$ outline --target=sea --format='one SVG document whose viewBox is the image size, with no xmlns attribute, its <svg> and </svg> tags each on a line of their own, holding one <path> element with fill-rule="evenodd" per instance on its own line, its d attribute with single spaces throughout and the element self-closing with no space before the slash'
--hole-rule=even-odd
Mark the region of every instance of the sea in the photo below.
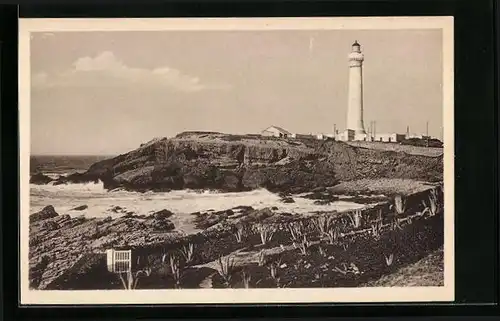
<svg viewBox="0 0 500 321">
<path fill-rule="evenodd" d="M 71 216 L 100 217 L 118 217 L 128 212 L 132 212 L 137 215 L 148 215 L 160 210 L 167 209 L 175 213 L 171 218 L 177 230 L 187 233 L 191 233 L 197 230 L 192 221 L 194 212 L 218 211 L 233 208 L 237 206 L 251 206 L 256 209 L 261 209 L 267 207 L 276 207 L 279 212 L 309 215 L 318 212 L 335 210 L 339 211 L 360 208 L 365 205 L 340 200 L 326 205 L 318 205 L 312 200 L 300 196 L 304 195 L 293 195 L 295 203 L 283 203 L 278 195 L 262 189 L 245 192 L 231 192 L 227 193 L 210 191 L 180 190 L 168 192 L 147 192 L 143 193 L 120 190 L 107 191 L 103 186 L 102 182 L 95 183 L 56 185 L 40 185 L 30 184 L 30 212 L 34 213 L 51 204 L 59 214 L 67 214 Z M 30 160 L 30 174 L 42 173 L 53 178 L 77 172 L 85 172 L 93 163 L 113 156 L 47 156 L 32 156 Z M 118 213 L 114 210 L 117 206 L 123 209 Z M 83 210 L 75 209 L 84 205 L 87 207 Z"/>
</svg>

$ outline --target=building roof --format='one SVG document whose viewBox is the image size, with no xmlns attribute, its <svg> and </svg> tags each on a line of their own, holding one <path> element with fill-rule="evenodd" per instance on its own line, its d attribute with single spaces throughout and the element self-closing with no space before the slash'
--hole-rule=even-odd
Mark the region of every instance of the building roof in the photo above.
<svg viewBox="0 0 500 321">
<path fill-rule="evenodd" d="M 274 128 L 280 132 L 284 134 L 291 135 L 291 133 L 284 129 L 280 127 L 272 125 L 272 126 L 269 127 L 264 130 L 264 131 L 270 129 L 270 128 Z"/>
<path fill-rule="evenodd" d="M 355 42 L 351 45 L 354 46 L 360 46 L 360 45 L 357 41 L 356 39 Z"/>
</svg>

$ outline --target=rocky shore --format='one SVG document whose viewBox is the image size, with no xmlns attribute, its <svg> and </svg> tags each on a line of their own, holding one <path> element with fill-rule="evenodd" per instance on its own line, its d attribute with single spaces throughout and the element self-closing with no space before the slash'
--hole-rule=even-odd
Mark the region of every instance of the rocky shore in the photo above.
<svg viewBox="0 0 500 321">
<path fill-rule="evenodd" d="M 394 201 L 390 196 L 352 196 L 366 203 L 362 210 L 335 212 L 316 212 L 305 215 L 279 212 L 277 207 L 255 209 L 249 206 L 237 206 L 226 210 L 218 211 L 209 210 L 190 214 L 191 219 L 199 231 L 188 235 L 177 231 L 171 220 L 176 214 L 166 209 L 147 215 L 140 215 L 124 212 L 116 205 L 110 210 L 121 217 L 87 218 L 82 216 L 72 217 L 58 214 L 52 206 L 48 206 L 41 211 L 30 216 L 30 287 L 38 289 L 93 289 L 120 288 L 120 284 L 109 285 L 109 282 L 118 282 L 106 271 L 105 256 L 105 249 L 131 249 L 135 254 L 136 258 L 148 267 L 158 269 L 165 265 L 158 260 L 166 253 L 173 253 L 191 243 L 196 249 L 196 256 L 192 264 L 196 266 L 197 275 L 186 281 L 200 280 L 199 269 L 207 264 L 217 263 L 216 258 L 240 251 L 243 246 L 250 256 L 260 247 L 261 229 L 268 229 L 274 235 L 265 248 L 295 251 L 294 248 L 282 247 L 284 243 L 290 242 L 290 236 L 286 234 L 291 224 L 298 224 L 312 231 L 321 227 L 316 223 L 327 217 L 337 220 L 339 229 L 354 223 L 359 232 L 345 231 L 343 235 L 356 235 L 372 229 L 374 220 L 380 220 L 381 224 L 391 226 Z M 422 219 L 422 207 L 431 190 L 437 189 L 438 199 L 442 202 L 441 187 L 422 186 L 420 192 L 405 196 L 405 212 L 398 220 L 403 224 L 411 224 L 413 219 L 421 220 L 405 233 L 415 238 L 430 237 L 425 244 L 431 249 L 442 244 L 440 218 Z M 427 247 L 421 248 L 424 244 L 417 244 L 419 249 L 414 256 L 405 257 L 406 250 L 417 251 L 411 247 L 413 243 L 400 243 L 398 257 L 409 262 L 427 253 Z M 301 197 L 323 200 L 333 200 L 338 197 L 326 190 L 312 192 Z M 355 212 L 360 214 L 359 225 L 350 219 Z M 157 280 L 149 286 L 164 287 L 162 280 Z M 292 261 L 297 258 L 297 254 L 282 253 Z M 238 241 L 238 233 L 243 231 L 245 242 Z M 437 223 L 430 232 L 427 225 Z M 372 262 L 362 255 L 355 260 L 365 259 Z M 392 234 L 400 230 L 391 227 Z M 373 246 L 386 243 L 376 241 Z M 268 255 L 274 251 L 266 250 Z M 365 242 L 363 236 L 359 242 Z M 361 247 L 365 252 L 369 249 Z M 281 201 L 286 202 L 286 197 Z M 387 240 L 393 240 L 392 236 Z"/>
<path fill-rule="evenodd" d="M 400 193 L 414 181 L 429 182 L 442 182 L 443 168 L 443 156 L 431 157 L 356 147 L 340 142 L 311 140 L 288 140 L 250 136 L 240 136 L 211 133 L 188 132 L 169 139 L 158 139 L 142 145 L 137 149 L 122 155 L 95 163 L 87 171 L 53 179 L 38 172 L 30 177 L 30 184 L 59 184 L 98 182 L 102 181 L 106 189 L 111 190 L 119 188 L 134 191 L 165 191 L 185 189 L 206 189 L 237 192 L 261 188 L 280 194 L 282 203 L 294 202 L 291 195 L 301 193 L 316 204 L 327 204 L 338 200 L 340 195 L 348 195 L 360 205 L 387 201 L 386 196 Z M 163 247 L 188 237 L 177 230 L 170 218 L 175 214 L 167 209 L 147 215 L 138 215 L 116 206 L 109 209 L 109 216 L 104 218 L 92 218 L 59 214 L 54 207 L 49 206 L 30 216 L 29 241 L 30 288 L 47 289 L 54 287 L 54 282 L 76 267 L 85 266 L 88 255 L 103 253 L 108 248 L 126 248 Z M 254 209 L 250 207 L 237 207 L 219 212 L 210 211 L 191 213 L 193 223 L 200 231 L 195 237 L 202 237 L 228 227 L 227 223 L 277 222 L 301 219 L 295 215 L 275 213 L 276 208 Z M 86 210 L 86 205 L 79 205 L 74 211 Z M 364 198 L 363 193 L 373 197 Z"/>
<path fill-rule="evenodd" d="M 61 277 L 67 271 L 74 268 L 76 264 L 82 265 L 81 259 L 89 255 L 103 253 L 107 249 L 112 248 L 116 249 L 125 248 L 129 249 L 140 248 L 168 247 L 169 244 L 174 244 L 190 238 L 208 237 L 211 235 L 223 232 L 238 223 L 266 222 L 271 223 L 290 221 L 301 218 L 299 215 L 283 214 L 276 213 L 274 208 L 266 208 L 258 210 L 248 206 L 238 206 L 228 210 L 218 211 L 195 212 L 190 215 L 194 224 L 199 228 L 199 232 L 189 235 L 179 232 L 169 219 L 174 213 L 165 209 L 149 215 L 135 215 L 131 213 L 120 213 L 118 206 L 112 207 L 111 212 L 122 215 L 114 218 L 110 216 L 103 218 L 87 218 L 83 216 L 71 217 L 67 214 L 59 215 L 52 206 L 48 206 L 39 212 L 30 215 L 30 240 L 29 244 L 30 272 L 30 287 L 40 289 L 50 288 L 53 281 Z"/>
<path fill-rule="evenodd" d="M 70 267 L 85 253 L 102 251 L 109 247 L 132 246 L 137 246 L 159 242 L 164 242 L 177 236 L 177 233 L 172 233 L 175 227 L 173 223 L 167 219 L 168 215 L 163 211 L 147 216 L 137 216 L 130 214 L 116 218 L 109 216 L 105 218 L 99 218 L 71 217 L 67 214 L 59 215 L 52 206 L 47 206 L 41 211 L 30 216 L 30 239 L 29 243 L 30 273 L 30 283 L 31 287 L 43 289 L 53 280 Z"/>
</svg>

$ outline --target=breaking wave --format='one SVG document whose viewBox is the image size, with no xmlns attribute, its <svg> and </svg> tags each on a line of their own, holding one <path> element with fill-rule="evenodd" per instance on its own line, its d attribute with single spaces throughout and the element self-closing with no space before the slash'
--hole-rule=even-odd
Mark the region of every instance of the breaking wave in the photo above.
<svg viewBox="0 0 500 321">
<path fill-rule="evenodd" d="M 261 209 L 267 207 L 273 207 L 277 208 L 276 212 L 281 212 L 301 214 L 308 214 L 319 211 L 345 210 L 364 207 L 363 205 L 341 200 L 325 205 L 314 204 L 313 200 L 303 198 L 298 195 L 293 197 L 295 203 L 283 203 L 279 195 L 272 193 L 265 189 L 260 189 L 243 192 L 221 192 L 211 191 L 177 190 L 166 192 L 147 192 L 143 193 L 121 190 L 106 191 L 102 182 L 97 183 L 49 185 L 30 185 L 30 212 L 33 213 L 48 205 L 52 205 L 59 214 L 68 214 L 72 216 L 83 215 L 87 217 L 104 217 L 108 216 L 117 217 L 131 211 L 138 215 L 147 215 L 166 208 L 176 214 L 171 220 L 179 227 L 184 226 L 184 230 L 190 230 L 191 213 L 211 210 L 218 211 L 229 209 L 238 206 L 251 206 L 256 209 Z M 119 214 L 112 210 L 117 206 L 123 209 Z M 85 204 L 86 209 L 80 210 L 74 209 Z"/>
</svg>

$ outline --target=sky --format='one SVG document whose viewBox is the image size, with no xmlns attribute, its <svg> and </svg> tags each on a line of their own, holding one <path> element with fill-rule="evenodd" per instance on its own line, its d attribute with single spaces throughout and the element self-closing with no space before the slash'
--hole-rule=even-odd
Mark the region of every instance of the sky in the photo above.
<svg viewBox="0 0 500 321">
<path fill-rule="evenodd" d="M 296 133 L 332 133 L 334 126 L 340 131 L 345 129 L 348 97 L 348 56 L 354 39 L 358 41 L 365 56 L 363 68 L 364 121 L 367 131 L 371 121 L 376 121 L 376 131 L 405 133 L 408 125 L 412 133 L 425 133 L 427 121 L 430 135 L 441 138 L 443 118 L 442 65 L 442 30 L 316 30 L 202 31 L 128 31 L 31 33 L 31 153 L 56 155 L 109 155 L 125 153 L 156 137 L 171 137 L 183 131 L 214 131 L 238 134 L 257 133 L 274 124 Z"/>
</svg>

